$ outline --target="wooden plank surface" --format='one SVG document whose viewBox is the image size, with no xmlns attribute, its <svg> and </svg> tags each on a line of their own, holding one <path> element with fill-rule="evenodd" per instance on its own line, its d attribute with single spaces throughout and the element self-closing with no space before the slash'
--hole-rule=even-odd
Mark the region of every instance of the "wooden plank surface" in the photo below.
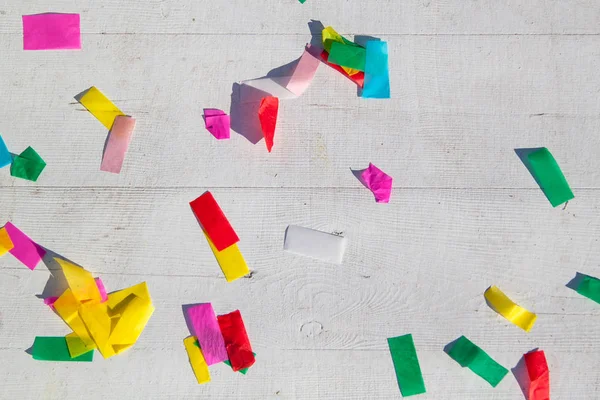
<svg viewBox="0 0 600 400">
<path fill-rule="evenodd" d="M 422 399 L 524 399 L 512 372 L 495 390 L 444 354 L 444 346 L 464 333 L 510 370 L 524 353 L 537 347 L 546 351 L 551 370 L 552 396 L 558 399 L 595 399 L 600 388 L 597 370 L 600 308 L 565 286 L 577 272 L 600 276 L 600 199 L 600 3 L 591 0 L 561 1 L 368 0 L 361 2 L 276 0 L 263 2 L 170 0 L 13 2 L 0 0 L 0 133 L 15 154 L 31 144 L 49 164 L 36 184 L 12 178 L 7 169 L 0 171 L 0 223 L 11 220 L 44 247 L 90 269 L 112 291 L 147 280 L 157 309 L 136 346 L 121 356 L 84 365 L 37 363 L 26 352 L 36 335 L 65 335 L 69 328 L 36 297 L 59 292 L 61 285 L 50 257 L 32 273 L 10 256 L 0 258 L 0 399 L 194 399 L 401 399 L 385 338 L 412 332 L 429 392 Z M 322 65 L 310 89 L 298 100 L 282 101 L 273 154 L 233 132 L 231 141 L 217 142 L 203 129 L 202 107 L 229 109 L 233 83 L 261 76 L 298 58 L 315 29 L 313 18 L 348 35 L 373 35 L 389 42 L 392 100 L 368 101 L 357 98 L 351 83 Z M 188 334 L 181 305 L 210 300 L 219 314 L 241 309 L 258 361 L 245 377 L 222 365 L 211 368 L 212 383 L 197 386 L 181 342 Z M 211 189 L 241 238 L 240 246 L 253 274 L 227 285 L 187 203 Z M 107 131 L 72 98 L 94 84 L 139 122 L 120 176 L 98 171 Z M 48 11 L 81 12 L 84 49 L 80 52 L 22 52 L 21 15 Z M 576 199 L 553 210 L 514 152 L 514 148 L 546 146 L 553 152 L 575 191 Z M 343 266 L 335 266 L 282 252 L 283 234 L 290 223 L 348 236 L 349 246 Z M 538 322 L 529 335 L 509 324 L 486 306 L 482 291 L 495 283 L 520 304 L 538 313 Z M 379 205 L 350 171 L 365 167 L 372 161 L 395 178 L 391 204 Z"/>
</svg>

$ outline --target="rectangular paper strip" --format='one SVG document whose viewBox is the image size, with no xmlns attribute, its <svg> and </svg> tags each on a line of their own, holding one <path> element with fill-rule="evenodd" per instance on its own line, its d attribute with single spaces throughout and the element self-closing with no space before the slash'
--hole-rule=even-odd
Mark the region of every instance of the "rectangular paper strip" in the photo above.
<svg viewBox="0 0 600 400">
<path fill-rule="evenodd" d="M 363 98 L 376 98 L 385 99 L 390 98 L 390 90 L 387 43 L 383 41 L 368 41 L 366 47 L 366 57 L 365 70 L 364 87 L 361 96 Z"/>
<path fill-rule="evenodd" d="M 64 361 L 87 362 L 91 362 L 93 359 L 93 350 L 73 358 L 70 356 L 65 337 L 38 337 L 35 338 L 32 350 L 32 355 L 34 359 L 48 361 Z"/>
<path fill-rule="evenodd" d="M 416 351 L 411 333 L 403 336 L 395 337 L 387 339 L 395 370 L 398 384 L 403 397 L 424 393 L 426 392 L 425 386 Z"/>
<path fill-rule="evenodd" d="M 30 238 L 11 223 L 7 222 L 5 226 L 6 231 L 7 231 L 14 246 L 9 252 L 31 270 L 35 269 L 46 253 L 44 249 L 31 240 Z"/>
<path fill-rule="evenodd" d="M 224 340 L 215 314 L 211 303 L 208 303 L 196 305 L 187 309 L 188 318 L 194 329 L 194 334 L 198 340 L 207 364 L 209 366 L 217 363 L 222 362 L 228 358 Z"/>
<path fill-rule="evenodd" d="M 286 231 L 284 243 L 284 250 L 294 253 L 338 264 L 342 263 L 347 243 L 347 238 L 311 229 L 293 225 L 289 225 Z"/>
<path fill-rule="evenodd" d="M 514 324 L 527 332 L 529 332 L 533 326 L 537 318 L 536 314 L 530 312 L 524 308 L 518 305 L 511 300 L 496 286 L 492 286 L 485 291 L 484 296 L 488 303 L 495 311 Z"/>
<path fill-rule="evenodd" d="M 204 234 L 212 251 L 226 278 L 227 282 L 232 282 L 250 273 L 250 271 L 242 254 L 239 249 L 236 243 L 221 251 L 218 251 L 206 233 Z"/>
<path fill-rule="evenodd" d="M 80 14 L 72 14 L 44 13 L 46 14 L 26 15 L 22 16 L 23 30 L 23 50 L 74 50 L 81 49 L 80 18 Z"/>
<path fill-rule="evenodd" d="M 239 239 L 220 207 L 211 193 L 208 191 L 190 203 L 191 208 L 198 219 L 204 230 L 213 243 L 217 250 L 221 251 L 238 242 Z"/>
<path fill-rule="evenodd" d="M 530 380 L 528 400 L 550 400 L 550 391 L 549 370 L 544 352 L 539 350 L 524 354 L 524 358 Z"/>
<path fill-rule="evenodd" d="M 550 202 L 553 207 L 560 205 L 574 198 L 573 192 L 571 190 L 568 183 L 556 161 L 547 148 L 542 148 L 528 154 L 529 168 L 536 181 Z"/>
<path fill-rule="evenodd" d="M 310 46 L 309 44 L 307 50 L 306 48 L 298 63 L 289 81 L 286 86 L 286 89 L 298 96 L 302 95 L 309 86 L 319 66 L 320 62 L 318 59 L 309 52 Z"/>
<path fill-rule="evenodd" d="M 114 123 L 110 131 L 108 140 L 104 152 L 100 170 L 113 173 L 120 173 L 131 139 L 136 122 L 134 118 L 127 116 L 115 116 Z"/>
<path fill-rule="evenodd" d="M 347 39 L 342 36 L 338 33 L 330 26 L 322 29 L 322 41 L 325 51 L 329 56 L 333 42 L 337 42 L 343 44 L 351 46 L 358 46 L 358 45 Z M 362 72 L 355 69 L 344 67 L 338 67 L 342 69 L 347 76 L 352 76 Z"/>
<path fill-rule="evenodd" d="M 209 369 L 202 352 L 200 348 L 197 344 L 197 339 L 193 336 L 188 336 L 184 341 L 184 345 L 186 349 L 189 359 L 191 365 L 198 383 L 203 384 L 211 381 Z"/>
<path fill-rule="evenodd" d="M 454 344 L 448 353 L 449 356 L 456 361 L 463 367 L 467 367 L 473 372 L 488 382 L 491 386 L 496 387 L 509 371 L 491 358 L 487 353 L 477 346 L 464 336 L 461 336 Z"/>
<path fill-rule="evenodd" d="M 14 245 L 12 241 L 6 228 L 4 227 L 0 229 L 0 256 L 4 255 L 14 248 Z"/>
<path fill-rule="evenodd" d="M 242 369 L 251 367 L 255 363 L 255 359 L 239 309 L 226 315 L 221 315 L 217 317 L 218 321 L 225 343 L 230 364 L 234 371 L 238 371 Z"/>
<path fill-rule="evenodd" d="M 360 71 L 365 71 L 366 53 L 366 49 L 362 47 L 354 45 L 349 45 L 333 41 L 331 44 L 331 50 L 329 53 L 329 57 L 328 62 L 342 67 L 351 68 Z"/>
<path fill-rule="evenodd" d="M 110 131 L 117 116 L 124 116 L 124 113 L 120 110 L 99 90 L 95 87 L 91 87 L 78 101 Z"/>
<path fill-rule="evenodd" d="M 586 297 L 600 304 L 600 280 L 596 278 L 589 276 L 585 275 L 579 284 L 576 291 L 581 295 Z"/>
</svg>

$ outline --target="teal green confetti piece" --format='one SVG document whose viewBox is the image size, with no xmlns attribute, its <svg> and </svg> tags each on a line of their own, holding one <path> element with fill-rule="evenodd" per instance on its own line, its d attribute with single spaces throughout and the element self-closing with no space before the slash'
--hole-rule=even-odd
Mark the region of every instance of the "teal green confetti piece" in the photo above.
<svg viewBox="0 0 600 400">
<path fill-rule="evenodd" d="M 29 147 L 14 159 L 11 166 L 10 172 L 12 176 L 32 181 L 36 181 L 43 170 L 46 166 L 45 162 L 33 148 Z"/>
<path fill-rule="evenodd" d="M 398 384 L 402 395 L 405 397 L 425 393 L 426 391 L 413 339 L 411 333 L 403 336 L 395 337 L 387 339 L 395 370 Z"/>
<path fill-rule="evenodd" d="M 368 41 L 366 45 L 366 55 L 365 72 L 364 85 L 361 97 L 366 98 L 386 99 L 390 98 L 390 86 L 388 60 L 388 49 L 387 42 L 381 41 Z"/>
<path fill-rule="evenodd" d="M 530 172 L 554 208 L 559 205 L 574 198 L 574 196 L 568 183 L 555 159 L 547 148 L 539 148 L 527 154 L 528 168 Z"/>
<path fill-rule="evenodd" d="M 467 367 L 473 372 L 488 382 L 492 387 L 496 387 L 509 371 L 491 358 L 487 353 L 477 346 L 464 336 L 461 336 L 454 344 L 447 354 L 456 361 L 463 367 Z"/>
<path fill-rule="evenodd" d="M 92 350 L 77 357 L 71 358 L 65 337 L 36 337 L 32 349 L 32 355 L 35 360 L 54 361 L 90 362 L 93 360 L 94 351 Z"/>
<path fill-rule="evenodd" d="M 590 299 L 600 304 L 600 280 L 596 278 L 585 275 L 579 284 L 576 291 L 581 295 Z"/>
<path fill-rule="evenodd" d="M 365 71 L 366 53 L 366 49 L 360 46 L 344 44 L 335 41 L 331 43 L 331 50 L 329 54 L 328 62 L 344 67 L 351 68 L 361 71 Z"/>
<path fill-rule="evenodd" d="M 12 163 L 12 156 L 7 147 L 1 135 L 0 137 L 0 168 L 4 167 Z"/>
</svg>

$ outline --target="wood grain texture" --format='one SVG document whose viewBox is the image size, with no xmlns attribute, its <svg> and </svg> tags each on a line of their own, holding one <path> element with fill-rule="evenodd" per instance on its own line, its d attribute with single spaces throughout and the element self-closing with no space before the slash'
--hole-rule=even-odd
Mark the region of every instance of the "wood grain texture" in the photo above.
<svg viewBox="0 0 600 400">
<path fill-rule="evenodd" d="M 401 399 L 385 338 L 413 333 L 428 391 L 421 399 L 524 399 L 512 373 L 495 389 L 447 357 L 442 348 L 460 335 L 466 335 L 507 368 L 514 368 L 523 353 L 537 347 L 547 351 L 554 399 L 595 399 L 600 388 L 597 370 L 600 307 L 564 286 L 579 272 L 600 277 L 600 136 L 600 3 L 591 0 L 471 1 L 328 0 L 211 1 L 172 0 L 15 2 L 0 0 L 0 132 L 13 153 L 32 145 L 49 164 L 37 183 L 13 179 L 7 169 L 0 170 L 0 223 L 10 220 L 46 248 L 90 269 L 111 291 L 147 281 L 157 309 L 136 346 L 121 356 L 84 365 L 36 362 L 26 352 L 36 335 L 64 335 L 69 328 L 35 296 L 56 294 L 64 285 L 50 256 L 32 273 L 9 255 L 0 260 L 0 399 Z M 362 101 L 351 83 L 326 66 L 321 66 L 310 89 L 298 100 L 282 101 L 273 154 L 234 133 L 231 141 L 217 142 L 203 129 L 202 107 L 229 109 L 233 82 L 259 77 L 298 58 L 311 36 L 309 20 L 320 20 L 347 35 L 373 35 L 389 41 L 392 100 Z M 182 341 L 189 334 L 182 313 L 182 304 L 211 301 L 219 314 L 240 308 L 258 360 L 245 377 L 222 365 L 211 367 L 212 383 L 197 386 Z M 227 285 L 187 203 L 211 189 L 241 239 L 240 246 L 253 274 Z M 138 123 L 121 175 L 98 171 L 107 130 L 72 98 L 94 84 Z M 21 15 L 48 11 L 81 12 L 84 49 L 80 52 L 22 52 Z M 514 148 L 547 146 L 557 159 L 577 197 L 564 208 L 552 209 L 514 152 Z M 289 223 L 346 235 L 350 243 L 342 267 L 282 252 L 283 235 Z M 528 335 L 495 314 L 485 303 L 482 291 L 494 283 L 521 305 L 539 314 L 537 324 Z M 350 171 L 366 167 L 371 161 L 395 178 L 391 204 L 379 205 Z"/>
</svg>

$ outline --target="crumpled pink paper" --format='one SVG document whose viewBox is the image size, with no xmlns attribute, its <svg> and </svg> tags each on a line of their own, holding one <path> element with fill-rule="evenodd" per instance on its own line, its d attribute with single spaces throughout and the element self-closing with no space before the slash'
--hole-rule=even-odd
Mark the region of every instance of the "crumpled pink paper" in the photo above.
<svg viewBox="0 0 600 400">
<path fill-rule="evenodd" d="M 363 182 L 373 193 L 377 203 L 389 203 L 392 187 L 392 177 L 388 175 L 371 163 L 370 163 L 368 168 L 362 172 L 361 177 Z"/>
<path fill-rule="evenodd" d="M 230 139 L 230 116 L 223 111 L 218 109 L 204 109 L 205 128 L 217 139 L 220 140 L 226 139 Z"/>
</svg>

